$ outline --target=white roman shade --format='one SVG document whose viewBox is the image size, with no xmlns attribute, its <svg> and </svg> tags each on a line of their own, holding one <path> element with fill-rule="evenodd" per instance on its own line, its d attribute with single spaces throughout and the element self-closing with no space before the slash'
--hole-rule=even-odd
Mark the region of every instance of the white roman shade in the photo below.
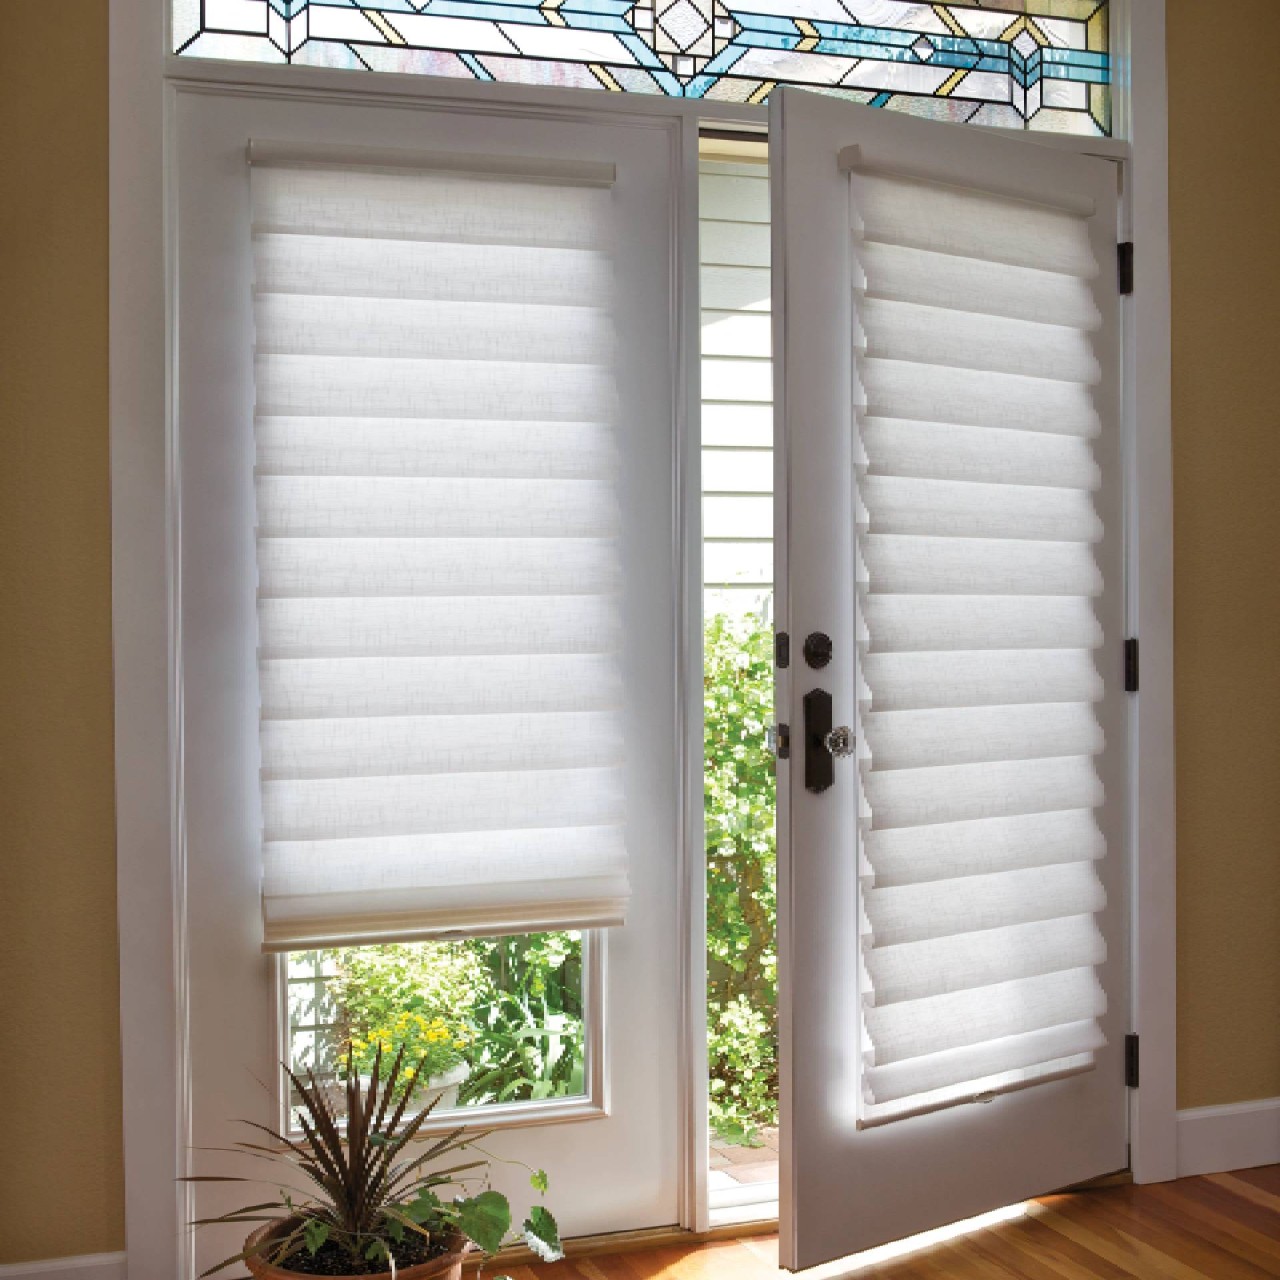
<svg viewBox="0 0 1280 1280">
<path fill-rule="evenodd" d="M 1091 390 L 1101 377 L 1090 336 L 1100 321 L 1090 283 L 1099 271 L 1082 214 L 884 174 L 852 173 L 854 269 L 859 707 L 863 1090 L 861 1123 L 871 1124 L 1086 1069 L 1100 1045 L 1105 998 L 1094 971 L 1106 952 L 1095 918 L 1106 899 L 1094 865 L 1107 851 L 1094 813 L 1105 797 L 1094 759 L 1106 746 L 1095 706 L 1105 693 L 1093 653 L 1104 640 L 1093 604 L 1103 587 L 1093 548 L 1103 532 L 1093 497 L 1100 480 L 1090 441 L 1101 429 Z"/>
<path fill-rule="evenodd" d="M 264 917 L 267 950 L 620 924 L 628 896 L 622 764 L 621 583 L 611 280 L 611 166 L 588 163 L 254 145 L 252 150 Z"/>
</svg>

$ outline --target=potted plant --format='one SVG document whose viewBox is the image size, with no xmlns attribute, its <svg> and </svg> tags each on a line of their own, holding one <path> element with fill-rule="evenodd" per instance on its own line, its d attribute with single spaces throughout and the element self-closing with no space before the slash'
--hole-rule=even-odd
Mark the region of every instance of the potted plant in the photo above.
<svg viewBox="0 0 1280 1280">
<path fill-rule="evenodd" d="M 506 1197 L 488 1185 L 489 1159 L 475 1145 L 482 1137 L 459 1127 L 415 1154 L 409 1148 L 438 1099 L 406 1119 L 406 1112 L 427 1064 L 408 1074 L 403 1071 L 405 1052 L 402 1045 L 385 1071 L 380 1048 L 375 1053 L 367 1084 L 362 1084 L 350 1051 L 348 1055 L 345 1089 L 346 1134 L 329 1094 L 310 1070 L 305 1081 L 284 1066 L 296 1094 L 301 1138 L 292 1139 L 265 1126 L 248 1122 L 271 1142 L 238 1142 L 234 1149 L 247 1156 L 272 1161 L 287 1170 L 295 1185 L 280 1191 L 276 1199 L 246 1206 L 196 1224 L 257 1223 L 241 1251 L 204 1272 L 205 1277 L 241 1261 L 258 1280 L 293 1280 L 306 1275 L 338 1277 L 391 1276 L 398 1280 L 460 1280 L 464 1256 L 472 1251 L 496 1254 L 508 1237 L 512 1213 Z M 562 1256 L 555 1218 L 538 1202 L 523 1223 L 523 1239 L 539 1257 L 550 1262 Z M 192 1182 L 263 1181 L 249 1177 L 195 1176 Z M 547 1189 L 546 1173 L 531 1170 L 530 1184 L 540 1195 Z M 466 1183 L 482 1182 L 476 1194 L 461 1194 Z M 474 1150 L 481 1158 L 456 1160 Z"/>
</svg>

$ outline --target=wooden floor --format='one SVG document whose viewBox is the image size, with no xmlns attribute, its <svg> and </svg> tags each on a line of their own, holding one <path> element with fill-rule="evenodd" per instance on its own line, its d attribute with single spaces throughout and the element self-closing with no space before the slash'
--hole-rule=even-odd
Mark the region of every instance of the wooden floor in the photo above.
<svg viewBox="0 0 1280 1280">
<path fill-rule="evenodd" d="M 846 1275 L 887 1280 L 1243 1280 L 1280 1276 L 1280 1165 L 1150 1186 L 1120 1186 L 1046 1197 L 1030 1205 L 1028 1215 L 888 1262 L 859 1264 L 858 1259 L 800 1274 L 827 1280 Z M 677 1247 L 652 1247 L 630 1253 L 594 1254 L 544 1266 L 495 1268 L 491 1274 L 530 1280 L 777 1280 L 777 1240 L 768 1235 Z"/>
</svg>

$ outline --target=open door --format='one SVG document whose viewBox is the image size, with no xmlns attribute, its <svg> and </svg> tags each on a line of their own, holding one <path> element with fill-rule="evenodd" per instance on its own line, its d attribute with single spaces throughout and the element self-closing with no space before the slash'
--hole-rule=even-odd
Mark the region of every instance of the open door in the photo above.
<svg viewBox="0 0 1280 1280">
<path fill-rule="evenodd" d="M 779 764 L 779 891 L 782 1264 L 796 1270 L 1025 1199 L 1126 1165 L 1123 1041 L 1127 1022 L 1125 752 L 1116 252 L 1117 182 L 1115 165 L 1000 134 L 902 116 L 787 88 L 773 94 L 771 137 L 778 440 L 778 626 L 791 642 L 779 648 L 778 719 L 790 725 L 790 755 Z"/>
</svg>

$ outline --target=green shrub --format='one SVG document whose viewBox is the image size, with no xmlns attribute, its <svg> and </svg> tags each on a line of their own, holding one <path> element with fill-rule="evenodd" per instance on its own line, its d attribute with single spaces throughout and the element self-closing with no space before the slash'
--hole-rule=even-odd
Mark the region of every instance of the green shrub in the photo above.
<svg viewBox="0 0 1280 1280">
<path fill-rule="evenodd" d="M 360 1076 L 371 1075 L 381 1045 L 384 1076 L 397 1050 L 403 1046 L 408 1063 L 424 1062 L 423 1080 L 442 1074 L 465 1059 L 472 1035 L 467 1011 L 488 977 L 480 957 L 468 948 L 407 943 L 344 949 L 336 953 L 337 975 L 333 988 L 340 1012 L 339 1036 L 350 1046 L 353 1065 Z"/>
<path fill-rule="evenodd" d="M 370 1074 L 379 1045 L 384 1046 L 383 1071 L 401 1045 L 411 1063 L 426 1058 L 424 1077 L 441 1074 L 459 1062 L 467 1062 L 471 1074 L 459 1089 L 459 1101 L 466 1105 L 578 1095 L 583 1091 L 585 1043 L 581 1002 L 581 937 L 570 932 L 476 939 L 446 943 L 409 943 L 345 949 L 334 953 L 336 972 L 332 990 L 340 1013 L 336 1033 L 340 1043 L 349 1044 L 357 1072 Z"/>
<path fill-rule="evenodd" d="M 712 1128 L 720 1137 L 731 1141 L 752 1144 L 756 1143 L 756 1126 L 761 1123 L 777 1123 L 777 1053 L 776 1030 L 772 1016 L 752 1007 L 744 996 L 737 996 L 724 1007 L 709 1011 L 709 1041 L 713 1055 L 709 1084 L 709 1114 Z"/>
<path fill-rule="evenodd" d="M 460 1102 L 469 1105 L 581 1095 L 585 1081 L 585 1042 L 583 1028 L 581 935 L 561 933 L 479 939 L 470 944 L 481 956 L 490 981 L 478 994 L 470 1013 L 475 1037 L 467 1053 L 473 1071 L 458 1093 Z"/>
<path fill-rule="evenodd" d="M 775 766 L 765 735 L 773 719 L 773 628 L 756 617 L 738 618 L 716 615 L 707 620 L 704 640 L 705 794 L 707 889 L 709 1081 L 712 1125 L 722 1137 L 749 1141 L 756 1126 L 777 1121 Z"/>
</svg>

